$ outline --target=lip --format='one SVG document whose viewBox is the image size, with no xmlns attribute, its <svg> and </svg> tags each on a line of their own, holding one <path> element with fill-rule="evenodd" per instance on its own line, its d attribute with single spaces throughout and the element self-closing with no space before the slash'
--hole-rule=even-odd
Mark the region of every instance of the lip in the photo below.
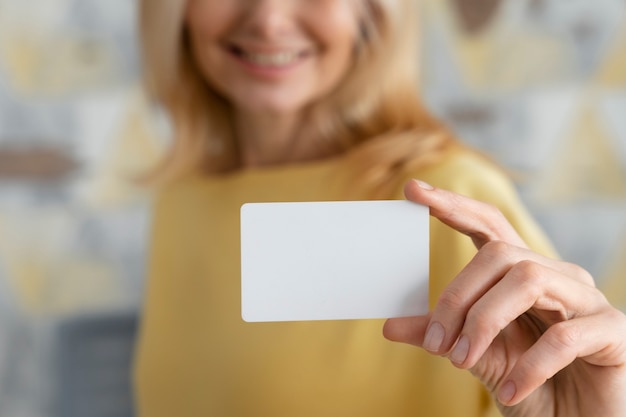
<svg viewBox="0 0 626 417">
<path fill-rule="evenodd" d="M 234 44 L 228 44 L 224 46 L 228 54 L 244 67 L 249 72 L 260 77 L 273 78 L 283 76 L 297 68 L 313 55 L 311 48 L 276 47 L 246 47 Z"/>
</svg>

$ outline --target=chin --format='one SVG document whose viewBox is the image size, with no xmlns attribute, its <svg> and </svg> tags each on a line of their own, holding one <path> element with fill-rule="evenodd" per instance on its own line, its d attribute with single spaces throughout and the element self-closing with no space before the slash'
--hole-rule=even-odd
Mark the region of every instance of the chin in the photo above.
<svg viewBox="0 0 626 417">
<path fill-rule="evenodd" d="M 268 102 L 264 101 L 260 102 L 250 102 L 244 103 L 242 107 L 248 112 L 253 113 L 262 114 L 264 113 L 274 115 L 287 114 L 292 115 L 301 111 L 306 107 L 306 103 L 280 102 Z"/>
</svg>

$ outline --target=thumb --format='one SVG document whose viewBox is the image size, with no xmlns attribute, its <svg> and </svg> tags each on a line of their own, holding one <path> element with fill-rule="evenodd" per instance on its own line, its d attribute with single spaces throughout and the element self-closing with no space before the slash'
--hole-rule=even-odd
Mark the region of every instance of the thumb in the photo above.
<svg viewBox="0 0 626 417">
<path fill-rule="evenodd" d="M 383 334 L 385 338 L 391 341 L 405 343 L 420 347 L 422 347 L 426 330 L 427 327 L 430 321 L 430 314 L 425 316 L 409 317 L 387 319 L 383 327 Z"/>
</svg>

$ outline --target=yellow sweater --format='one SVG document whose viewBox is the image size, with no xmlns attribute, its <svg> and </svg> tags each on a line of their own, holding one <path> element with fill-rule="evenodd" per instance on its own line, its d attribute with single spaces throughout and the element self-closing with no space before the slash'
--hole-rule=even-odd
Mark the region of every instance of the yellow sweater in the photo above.
<svg viewBox="0 0 626 417">
<path fill-rule="evenodd" d="M 156 204 L 149 278 L 135 370 L 137 400 L 140 415 L 146 417 L 316 417 L 485 416 L 496 411 L 489 397 L 468 372 L 456 369 L 445 359 L 430 356 L 419 349 L 387 341 L 381 336 L 382 320 L 368 320 L 273 323 L 244 323 L 240 314 L 239 209 L 244 202 L 344 200 L 348 190 L 337 185 L 349 170 L 343 157 L 320 162 L 243 171 L 225 176 L 196 178 L 177 183 L 162 192 Z M 551 253 L 551 248 L 520 204 L 511 185 L 499 170 L 470 152 L 458 150 L 448 154 L 442 162 L 413 175 L 434 185 L 453 190 L 498 205 L 531 246 L 542 252 Z M 476 251 L 469 239 L 433 220 L 431 226 L 431 304 L 440 291 L 471 258 Z M 397 188 L 388 199 L 401 199 L 405 178 L 397 178 Z M 363 191 L 355 199 L 368 199 L 367 190 Z"/>
</svg>

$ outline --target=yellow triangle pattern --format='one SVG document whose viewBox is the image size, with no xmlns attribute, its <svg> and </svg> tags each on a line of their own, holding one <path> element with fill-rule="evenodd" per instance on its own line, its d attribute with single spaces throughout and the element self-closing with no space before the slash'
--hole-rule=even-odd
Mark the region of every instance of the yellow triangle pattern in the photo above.
<svg viewBox="0 0 626 417">
<path fill-rule="evenodd" d="M 600 67 L 594 81 L 598 85 L 606 87 L 611 87 L 626 88 L 626 23 L 622 28 L 620 32 L 616 37 L 616 43 L 606 56 L 607 58 Z"/>
<path fill-rule="evenodd" d="M 451 44 L 451 49 L 446 52 L 452 55 L 457 63 L 462 69 L 461 74 L 463 80 L 468 86 L 477 87 L 484 87 L 488 86 L 488 80 L 489 68 L 485 65 L 489 62 L 490 46 L 488 43 L 490 37 L 484 34 L 490 30 L 486 30 L 483 34 L 472 36 L 466 36 L 461 29 L 455 20 L 454 16 L 455 12 L 452 7 L 451 2 L 440 0 L 425 0 L 421 6 L 425 16 L 428 20 L 436 22 L 437 26 L 450 37 Z"/>
<path fill-rule="evenodd" d="M 604 292 L 611 303 L 616 306 L 625 310 L 626 310 L 626 237 L 625 235 L 622 244 L 622 245 L 615 253 L 614 262 L 609 266 L 608 273 L 600 281 L 601 285 L 600 287 Z"/>
<path fill-rule="evenodd" d="M 568 136 L 553 158 L 553 163 L 541 175 L 542 184 L 539 198 L 545 201 L 573 202 L 582 198 L 593 198 L 602 197 L 614 199 L 626 198 L 626 180 L 623 175 L 620 161 L 615 154 L 611 137 L 603 125 L 596 110 L 593 101 L 586 103 L 576 121 L 572 126 Z"/>
<path fill-rule="evenodd" d="M 10 43 L 5 43 L 0 46 L 0 52 L 5 63 L 8 74 L 8 81 L 14 83 L 14 87 L 19 90 L 29 93 L 36 91 L 38 70 L 42 65 L 35 43 L 31 40 L 24 37 L 18 37 Z"/>
<path fill-rule="evenodd" d="M 572 74 L 567 45 L 553 37 L 518 31 L 510 26 L 504 19 L 495 19 L 482 32 L 468 37 L 453 18 L 455 13 L 449 1 L 435 0 L 426 0 L 422 6 L 427 19 L 434 19 L 443 30 L 450 35 L 454 47 L 448 53 L 452 53 L 462 69 L 462 75 L 467 86 L 473 88 L 489 91 L 498 90 L 517 90 L 521 85 L 565 78 Z"/>
<path fill-rule="evenodd" d="M 128 109 L 119 129 L 111 140 L 111 149 L 109 154 L 104 157 L 100 168 L 89 186 L 89 193 L 85 196 L 87 201 L 95 206 L 117 206 L 122 205 L 129 201 L 145 198 L 149 188 L 141 185 L 138 179 L 144 177 L 154 169 L 164 153 L 165 149 L 164 139 L 154 129 L 154 120 L 150 114 L 150 103 L 139 89 L 130 95 Z"/>
</svg>

